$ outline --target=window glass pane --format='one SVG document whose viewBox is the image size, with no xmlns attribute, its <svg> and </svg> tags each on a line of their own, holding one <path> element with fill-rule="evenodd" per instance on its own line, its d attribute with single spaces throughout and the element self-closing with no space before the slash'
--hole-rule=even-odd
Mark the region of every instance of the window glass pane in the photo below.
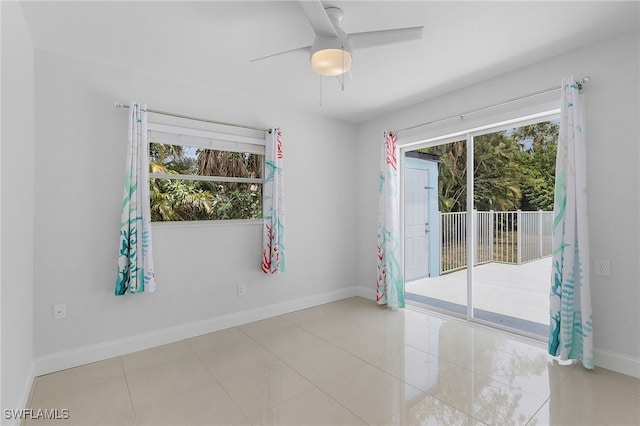
<svg viewBox="0 0 640 426">
<path fill-rule="evenodd" d="M 245 219 L 260 219 L 262 215 L 262 182 L 227 182 L 231 179 L 262 179 L 263 171 L 264 155 L 259 154 L 208 149 L 190 146 L 155 143 L 151 143 L 149 152 L 151 177 L 150 182 L 150 196 L 152 221 L 179 221 Z M 194 180 L 159 177 L 153 174 L 178 175 L 194 175 Z M 195 180 L 198 176 L 211 176 L 225 181 Z"/>
<path fill-rule="evenodd" d="M 150 178 L 151 217 L 153 222 L 168 221 L 220 220 L 235 219 L 260 219 L 262 215 L 262 184 L 255 183 L 213 182 L 177 179 L 170 179 Z"/>
<path fill-rule="evenodd" d="M 263 155 L 256 154 L 232 152 L 207 149 L 201 149 L 196 152 L 197 157 L 196 162 L 198 174 L 209 176 L 235 177 L 261 179 L 262 173 Z"/>
<path fill-rule="evenodd" d="M 555 162 L 559 126 L 557 120 L 530 124 L 498 132 L 483 134 L 474 138 L 474 206 L 476 250 L 473 279 L 474 298 L 473 317 L 533 335 L 547 336 L 549 316 L 549 279 L 551 272 L 550 244 L 555 182 Z"/>
<path fill-rule="evenodd" d="M 150 173 L 156 173 L 179 174 L 191 174 L 195 175 L 199 174 L 197 166 L 197 148 L 184 146 L 155 143 L 151 143 L 149 150 Z"/>
<path fill-rule="evenodd" d="M 262 175 L 264 156 L 259 154 L 242 152 L 236 152 L 199 148 L 195 147 L 155 143 L 151 143 L 149 152 L 150 164 L 150 173 L 197 175 L 261 179 Z"/>
</svg>

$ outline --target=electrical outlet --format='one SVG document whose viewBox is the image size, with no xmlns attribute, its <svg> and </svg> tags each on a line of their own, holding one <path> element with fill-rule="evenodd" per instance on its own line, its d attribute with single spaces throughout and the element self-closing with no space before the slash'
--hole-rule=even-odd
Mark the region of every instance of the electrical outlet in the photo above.
<svg viewBox="0 0 640 426">
<path fill-rule="evenodd" d="M 240 297 L 245 296 L 247 291 L 246 284 L 243 283 L 239 283 L 237 287 L 237 293 L 238 297 Z"/>
<path fill-rule="evenodd" d="M 57 304 L 53 306 L 53 317 L 55 320 L 60 319 L 66 318 L 66 305 L 64 304 Z"/>
<path fill-rule="evenodd" d="M 609 259 L 595 259 L 594 264 L 594 274 L 598 276 L 609 277 L 610 275 L 610 263 Z"/>
</svg>

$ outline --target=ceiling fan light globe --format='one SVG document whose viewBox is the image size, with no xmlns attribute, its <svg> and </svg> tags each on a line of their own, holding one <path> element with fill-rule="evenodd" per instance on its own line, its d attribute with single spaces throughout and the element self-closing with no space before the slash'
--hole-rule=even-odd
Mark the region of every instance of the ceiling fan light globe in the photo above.
<svg viewBox="0 0 640 426">
<path fill-rule="evenodd" d="M 340 75 L 349 71 L 352 63 L 352 56 L 350 52 L 342 49 L 322 49 L 324 50 L 319 50 L 312 54 L 311 59 L 311 64 L 314 71 L 320 75 L 329 76 L 333 76 Z"/>
</svg>

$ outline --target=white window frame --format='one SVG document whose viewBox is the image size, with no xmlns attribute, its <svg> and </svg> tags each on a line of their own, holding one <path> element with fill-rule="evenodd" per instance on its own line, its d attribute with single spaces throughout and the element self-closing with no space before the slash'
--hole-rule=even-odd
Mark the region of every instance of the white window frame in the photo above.
<svg viewBox="0 0 640 426">
<path fill-rule="evenodd" d="M 210 149 L 233 152 L 248 153 L 262 155 L 262 176 L 264 176 L 264 161 L 266 149 L 266 132 L 262 138 L 177 126 L 149 122 L 147 129 L 148 140 L 149 146 L 154 143 Z M 244 183 L 253 183 L 264 185 L 264 178 L 249 178 L 218 176 L 208 176 L 160 173 L 148 173 L 151 178 L 198 181 Z M 153 225 L 172 225 L 179 224 L 183 226 L 190 224 L 240 224 L 263 223 L 263 218 L 258 219 L 239 219 L 175 221 L 152 222 Z"/>
</svg>

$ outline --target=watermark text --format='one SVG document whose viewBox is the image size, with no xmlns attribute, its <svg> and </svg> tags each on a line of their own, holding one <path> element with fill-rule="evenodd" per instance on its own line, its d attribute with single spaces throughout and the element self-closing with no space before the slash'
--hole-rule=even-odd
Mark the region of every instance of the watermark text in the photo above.
<svg viewBox="0 0 640 426">
<path fill-rule="evenodd" d="M 8 420 L 13 419 L 23 420 L 25 419 L 65 420 L 70 418 L 70 414 L 68 409 L 41 409 L 43 408 L 35 409 L 27 408 L 25 409 L 4 409 L 3 412 L 4 419 Z"/>
</svg>

